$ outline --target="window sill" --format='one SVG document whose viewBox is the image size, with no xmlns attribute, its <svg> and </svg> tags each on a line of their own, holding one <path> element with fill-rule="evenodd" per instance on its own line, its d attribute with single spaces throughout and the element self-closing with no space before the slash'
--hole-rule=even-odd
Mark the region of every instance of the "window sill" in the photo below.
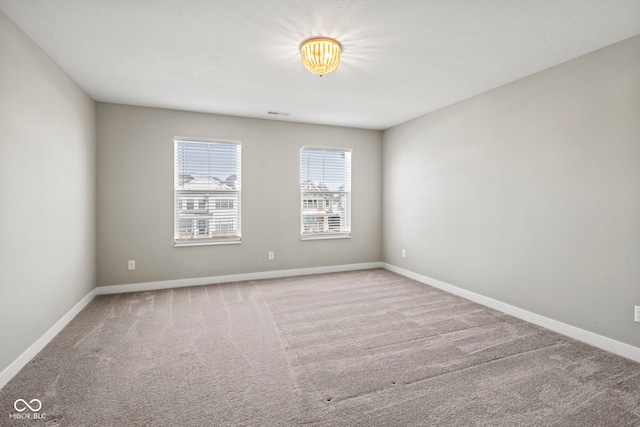
<svg viewBox="0 0 640 427">
<path fill-rule="evenodd" d="M 301 234 L 300 239 L 304 241 L 309 240 L 321 240 L 342 239 L 349 239 L 351 238 L 351 234 L 336 234 L 334 235 L 302 235 Z"/>
<path fill-rule="evenodd" d="M 237 244 L 241 244 L 241 240 L 233 240 L 229 241 L 217 241 L 195 242 L 174 242 L 174 247 L 178 248 L 183 247 L 204 246 L 227 245 Z"/>
</svg>

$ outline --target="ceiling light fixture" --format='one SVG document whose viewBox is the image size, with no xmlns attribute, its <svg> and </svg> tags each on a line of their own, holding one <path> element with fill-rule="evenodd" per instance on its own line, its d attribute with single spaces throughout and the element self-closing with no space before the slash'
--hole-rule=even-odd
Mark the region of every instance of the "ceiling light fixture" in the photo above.
<svg viewBox="0 0 640 427">
<path fill-rule="evenodd" d="M 328 38 L 313 38 L 304 42 L 301 46 L 302 61 L 306 69 L 315 74 L 321 77 L 325 74 L 336 70 L 340 62 L 341 45 L 335 40 Z"/>
</svg>

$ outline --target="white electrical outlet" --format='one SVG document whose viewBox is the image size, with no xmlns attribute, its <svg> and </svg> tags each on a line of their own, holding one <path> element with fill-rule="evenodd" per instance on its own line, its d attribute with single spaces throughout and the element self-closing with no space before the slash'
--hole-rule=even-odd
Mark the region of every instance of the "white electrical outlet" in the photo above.
<svg viewBox="0 0 640 427">
<path fill-rule="evenodd" d="M 274 260 L 274 251 L 269 251 L 268 254 L 268 259 L 270 260 Z"/>
<path fill-rule="evenodd" d="M 406 249 L 402 249 L 402 257 L 405 258 L 406 258 Z"/>
<path fill-rule="evenodd" d="M 136 266 L 135 265 L 135 260 L 129 260 L 128 263 L 128 270 L 135 270 Z"/>
<path fill-rule="evenodd" d="M 640 305 L 636 305 L 635 307 L 634 320 L 636 322 L 640 322 Z"/>
</svg>

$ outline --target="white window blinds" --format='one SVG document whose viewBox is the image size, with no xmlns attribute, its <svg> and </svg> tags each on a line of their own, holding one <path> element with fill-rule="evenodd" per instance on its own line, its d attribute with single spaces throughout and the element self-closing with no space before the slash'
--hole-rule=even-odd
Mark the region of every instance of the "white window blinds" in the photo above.
<svg viewBox="0 0 640 427">
<path fill-rule="evenodd" d="M 300 182 L 301 186 L 301 238 L 306 239 L 336 237 L 349 237 L 351 233 L 351 150 L 303 147 L 300 154 L 301 166 Z"/>
<path fill-rule="evenodd" d="M 174 210 L 174 242 L 176 246 L 183 245 L 228 242 L 239 242 L 241 237 L 241 145 L 237 142 L 210 142 L 175 139 Z"/>
</svg>

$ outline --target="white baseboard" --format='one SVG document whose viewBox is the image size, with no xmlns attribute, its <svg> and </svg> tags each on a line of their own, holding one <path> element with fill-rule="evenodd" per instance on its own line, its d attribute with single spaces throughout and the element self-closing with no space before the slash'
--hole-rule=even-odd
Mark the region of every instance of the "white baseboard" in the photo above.
<svg viewBox="0 0 640 427">
<path fill-rule="evenodd" d="M 0 389 L 4 387 L 8 382 L 56 336 L 80 311 L 92 301 L 96 294 L 95 288 L 88 294 L 58 321 L 41 337 L 6 368 L 0 374 Z"/>
<path fill-rule="evenodd" d="M 34 357 L 97 295 L 132 292 L 241 281 L 266 279 L 378 268 L 383 268 L 445 291 L 554 331 L 634 361 L 640 362 L 640 348 L 629 345 L 579 328 L 560 322 L 446 283 L 382 262 L 365 263 L 261 272 L 219 276 L 161 281 L 98 287 L 88 294 L 57 322 L 40 338 L 5 369 L 0 374 L 0 390 Z"/>
<path fill-rule="evenodd" d="M 154 290 L 213 284 L 241 281 L 267 279 L 305 275 L 328 273 L 378 268 L 382 268 L 383 264 L 380 262 L 372 262 L 368 263 L 363 263 L 331 266 L 315 267 L 296 269 L 280 270 L 218 276 L 170 280 L 138 283 L 121 285 L 101 286 L 96 288 L 97 295 L 123 293 Z"/>
<path fill-rule="evenodd" d="M 509 304 L 472 292 L 441 281 L 436 280 L 383 262 L 383 268 L 428 285 L 513 316 L 553 331 L 634 361 L 640 362 L 640 348 L 593 333 L 544 316 L 539 315 Z"/>
</svg>

